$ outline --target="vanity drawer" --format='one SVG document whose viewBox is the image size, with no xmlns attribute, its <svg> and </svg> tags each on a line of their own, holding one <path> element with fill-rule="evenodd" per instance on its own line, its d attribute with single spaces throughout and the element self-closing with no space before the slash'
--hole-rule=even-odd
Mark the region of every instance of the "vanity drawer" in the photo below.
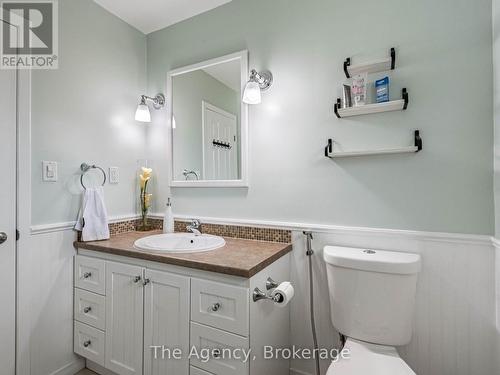
<svg viewBox="0 0 500 375">
<path fill-rule="evenodd" d="M 189 375 L 215 375 L 206 371 L 193 366 L 190 366 L 190 368 Z"/>
<path fill-rule="evenodd" d="M 204 280 L 192 279 L 191 300 L 191 320 L 241 335 L 247 336 L 249 331 L 249 296 L 248 289 L 240 287 Z"/>
<path fill-rule="evenodd" d="M 93 258 L 77 255 L 75 259 L 74 281 L 74 285 L 79 288 L 103 295 L 105 295 L 105 261 L 103 260 Z"/>
<path fill-rule="evenodd" d="M 75 321 L 74 326 L 74 352 L 89 360 L 98 364 L 104 367 L 104 350 L 105 336 L 103 332 L 95 328 L 79 322 Z"/>
<path fill-rule="evenodd" d="M 75 288 L 74 299 L 74 318 L 78 321 L 92 326 L 101 330 L 105 330 L 105 297 L 97 294 L 80 289 Z"/>
<path fill-rule="evenodd" d="M 191 322 L 191 346 L 196 348 L 198 353 L 203 349 L 218 349 L 222 352 L 223 349 L 230 349 L 233 354 L 235 349 L 238 349 L 237 355 L 243 357 L 241 350 L 249 351 L 249 339 L 245 337 L 222 331 L 218 329 Z M 227 358 L 211 358 L 207 360 L 200 357 L 191 356 L 190 361 L 191 365 L 218 375 L 244 375 L 249 373 L 249 361 L 245 362 L 241 359 Z"/>
</svg>

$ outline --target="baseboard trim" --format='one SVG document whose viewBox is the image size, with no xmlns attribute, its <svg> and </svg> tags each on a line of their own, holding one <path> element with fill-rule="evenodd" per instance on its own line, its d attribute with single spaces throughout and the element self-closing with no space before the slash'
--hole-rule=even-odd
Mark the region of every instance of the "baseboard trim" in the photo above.
<svg viewBox="0 0 500 375">
<path fill-rule="evenodd" d="M 107 369 L 100 365 L 88 360 L 86 360 L 86 367 L 99 375 L 117 375 L 117 374 Z"/>
<path fill-rule="evenodd" d="M 292 368 L 290 368 L 290 375 L 313 375 L 310 373 L 302 371 Z"/>
<path fill-rule="evenodd" d="M 81 370 L 85 368 L 85 360 L 82 358 L 80 358 L 76 360 L 51 373 L 50 375 L 74 375 L 80 371 Z"/>
</svg>

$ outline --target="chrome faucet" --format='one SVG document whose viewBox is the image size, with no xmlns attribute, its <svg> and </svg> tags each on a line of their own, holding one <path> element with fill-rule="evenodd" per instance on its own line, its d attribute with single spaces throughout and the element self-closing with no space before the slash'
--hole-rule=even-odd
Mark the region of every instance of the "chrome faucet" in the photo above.
<svg viewBox="0 0 500 375">
<path fill-rule="evenodd" d="M 186 227 L 187 231 L 192 233 L 197 236 L 201 235 L 201 224 L 200 220 L 196 219 L 192 219 L 190 223 Z"/>
</svg>

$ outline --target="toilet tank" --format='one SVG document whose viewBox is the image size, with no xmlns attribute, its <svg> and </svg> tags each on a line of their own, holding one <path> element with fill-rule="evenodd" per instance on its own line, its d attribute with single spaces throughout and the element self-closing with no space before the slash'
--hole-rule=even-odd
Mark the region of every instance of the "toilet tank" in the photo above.
<svg viewBox="0 0 500 375">
<path fill-rule="evenodd" d="M 324 259 L 326 263 L 332 323 L 337 330 L 344 335 L 356 339 L 381 345 L 398 346 L 409 343 L 412 333 L 412 325 L 415 306 L 415 299 L 417 276 L 421 266 L 420 256 L 416 254 L 334 246 L 325 246 L 324 251 Z"/>
</svg>

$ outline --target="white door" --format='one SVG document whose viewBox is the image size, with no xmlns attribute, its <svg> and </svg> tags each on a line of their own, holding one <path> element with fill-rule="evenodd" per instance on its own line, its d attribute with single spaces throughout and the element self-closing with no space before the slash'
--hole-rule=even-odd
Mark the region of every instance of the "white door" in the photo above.
<svg viewBox="0 0 500 375">
<path fill-rule="evenodd" d="M 238 173 L 238 149 L 237 118 L 235 115 L 225 111 L 204 101 L 202 102 L 203 117 L 203 175 L 202 179 L 209 180 L 234 180 L 239 178 Z"/>
<path fill-rule="evenodd" d="M 144 375 L 189 375 L 189 359 L 187 355 L 189 351 L 189 314 L 190 292 L 190 278 L 158 271 L 146 270 L 145 274 L 146 279 L 150 281 L 145 288 L 144 353 Z M 182 350 L 182 359 L 176 359 L 173 352 L 176 348 Z M 162 348 L 153 350 L 151 346 L 160 346 L 170 349 L 170 357 L 168 352 L 162 353 Z"/>
<path fill-rule="evenodd" d="M 106 327 L 105 350 L 105 367 L 110 370 L 120 375 L 142 375 L 143 336 L 143 297 L 144 293 L 143 280 L 143 268 L 126 264 L 107 262 L 106 267 Z"/>
<path fill-rule="evenodd" d="M 0 70 L 0 158 L 2 165 L 2 174 L 0 186 L 0 273 L 1 277 L 0 300 L 2 304 L 0 311 L 0 362 L 2 375 L 13 375 L 15 371 L 15 331 L 16 323 L 15 319 L 16 309 L 16 223 L 16 111 L 16 72 L 11 70 Z M 0 20 L 0 28 L 4 22 Z"/>
</svg>

